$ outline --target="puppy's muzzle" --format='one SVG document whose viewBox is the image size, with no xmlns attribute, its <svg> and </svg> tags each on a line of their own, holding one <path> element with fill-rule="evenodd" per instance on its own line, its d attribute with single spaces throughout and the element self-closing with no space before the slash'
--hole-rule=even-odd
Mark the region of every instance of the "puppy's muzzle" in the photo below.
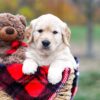
<svg viewBox="0 0 100 100">
<path fill-rule="evenodd" d="M 43 39 L 42 44 L 44 48 L 49 48 L 50 44 L 50 41 L 46 40 L 44 40 Z"/>
</svg>

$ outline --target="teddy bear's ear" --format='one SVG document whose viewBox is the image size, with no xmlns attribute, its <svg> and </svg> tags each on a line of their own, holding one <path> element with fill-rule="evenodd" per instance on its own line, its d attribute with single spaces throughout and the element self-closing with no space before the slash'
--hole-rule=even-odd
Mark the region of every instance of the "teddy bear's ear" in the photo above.
<svg viewBox="0 0 100 100">
<path fill-rule="evenodd" d="M 22 15 L 18 15 L 16 16 L 20 18 L 20 20 L 25 27 L 26 25 L 26 18 Z"/>
</svg>

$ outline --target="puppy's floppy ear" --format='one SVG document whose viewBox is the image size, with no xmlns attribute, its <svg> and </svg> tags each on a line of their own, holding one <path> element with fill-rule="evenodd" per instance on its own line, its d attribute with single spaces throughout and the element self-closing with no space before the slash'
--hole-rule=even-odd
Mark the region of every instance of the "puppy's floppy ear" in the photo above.
<svg viewBox="0 0 100 100">
<path fill-rule="evenodd" d="M 68 46 L 70 46 L 69 42 L 70 42 L 71 31 L 65 22 L 64 24 L 63 22 L 63 28 L 62 32 L 63 42 Z"/>
<path fill-rule="evenodd" d="M 28 43 L 34 42 L 33 41 L 32 30 L 32 26 L 31 25 L 27 27 L 26 26 L 25 33 L 26 39 L 28 39 Z"/>
<path fill-rule="evenodd" d="M 28 40 L 28 42 L 29 44 L 34 41 L 33 33 L 35 28 L 37 19 L 35 19 L 31 21 L 29 26 L 27 28 L 26 26 L 25 34 L 26 32 L 26 37 Z"/>
</svg>

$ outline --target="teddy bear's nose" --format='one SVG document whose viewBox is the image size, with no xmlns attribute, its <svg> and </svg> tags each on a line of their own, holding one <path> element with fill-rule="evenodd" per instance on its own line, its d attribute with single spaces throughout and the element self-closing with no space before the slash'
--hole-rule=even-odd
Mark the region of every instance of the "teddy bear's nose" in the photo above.
<svg viewBox="0 0 100 100">
<path fill-rule="evenodd" d="M 6 34 L 10 35 L 14 34 L 14 29 L 12 28 L 8 28 L 4 31 L 6 31 Z"/>
</svg>

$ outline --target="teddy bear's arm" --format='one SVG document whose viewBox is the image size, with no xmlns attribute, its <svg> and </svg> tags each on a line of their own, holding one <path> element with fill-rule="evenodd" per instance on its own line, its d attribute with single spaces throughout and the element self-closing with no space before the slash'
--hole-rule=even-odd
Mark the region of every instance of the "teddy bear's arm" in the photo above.
<svg viewBox="0 0 100 100">
<path fill-rule="evenodd" d="M 9 56 L 4 58 L 3 60 L 3 64 L 7 64 L 18 63 L 23 63 L 23 62 L 25 58 L 25 47 L 20 47 L 22 48 L 18 48 L 16 52 Z"/>
</svg>

